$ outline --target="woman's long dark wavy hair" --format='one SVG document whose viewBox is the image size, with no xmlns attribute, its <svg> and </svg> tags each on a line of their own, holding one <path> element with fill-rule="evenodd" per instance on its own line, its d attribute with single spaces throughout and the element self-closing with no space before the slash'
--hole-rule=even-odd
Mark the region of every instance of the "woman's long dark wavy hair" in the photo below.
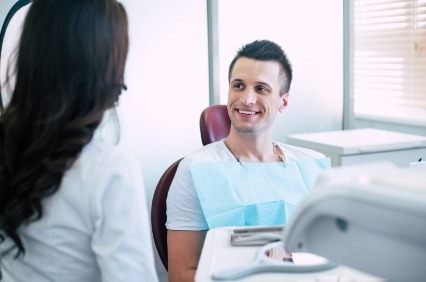
<svg viewBox="0 0 426 282">
<path fill-rule="evenodd" d="M 122 5 L 115 0 L 33 0 L 25 20 L 19 44 L 15 69 L 16 81 L 10 102 L 0 117 L 0 220 L 1 242 L 8 236 L 15 243 L 10 250 L 17 247 L 17 257 L 26 252 L 18 231 L 19 226 L 40 219 L 43 215 L 42 200 L 53 194 L 59 189 L 63 175 L 73 164 L 78 157 L 83 147 L 90 142 L 106 110 L 114 106 L 123 86 L 123 78 L 128 45 L 127 15 Z"/>
</svg>

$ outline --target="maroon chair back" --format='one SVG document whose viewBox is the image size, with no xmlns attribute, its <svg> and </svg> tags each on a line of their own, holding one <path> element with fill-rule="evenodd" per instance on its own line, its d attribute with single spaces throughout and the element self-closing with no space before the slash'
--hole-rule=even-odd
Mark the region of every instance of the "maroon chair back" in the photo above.
<svg viewBox="0 0 426 282">
<path fill-rule="evenodd" d="M 226 105 L 211 105 L 202 111 L 200 118 L 200 130 L 202 142 L 203 146 L 204 145 L 221 140 L 226 137 L 229 133 L 231 124 L 228 114 Z"/>
<path fill-rule="evenodd" d="M 158 182 L 153 196 L 151 210 L 151 223 L 154 242 L 160 258 L 167 271 L 168 267 L 168 262 L 167 239 L 167 230 L 165 224 L 167 219 L 166 212 L 166 201 L 169 189 L 175 175 L 177 168 L 179 164 L 182 159 L 179 159 L 170 166 L 163 174 Z"/>
</svg>

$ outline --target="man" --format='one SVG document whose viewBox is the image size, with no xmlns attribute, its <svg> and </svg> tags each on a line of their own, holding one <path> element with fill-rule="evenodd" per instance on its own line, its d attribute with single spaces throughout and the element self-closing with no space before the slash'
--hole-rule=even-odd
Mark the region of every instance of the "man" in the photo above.
<svg viewBox="0 0 426 282">
<path fill-rule="evenodd" d="M 253 42 L 241 48 L 231 63 L 229 69 L 228 113 L 231 121 L 230 133 L 224 140 L 207 145 L 184 159 L 179 166 L 169 192 L 167 203 L 168 255 L 169 277 L 170 281 L 193 281 L 207 229 L 223 226 L 265 225 L 285 224 L 292 211 L 304 196 L 309 192 L 318 173 L 329 166 L 329 162 L 322 154 L 309 150 L 284 144 L 279 144 L 273 141 L 273 124 L 278 114 L 284 111 L 288 104 L 289 91 L 292 78 L 292 68 L 282 48 L 271 41 L 264 40 Z"/>
</svg>

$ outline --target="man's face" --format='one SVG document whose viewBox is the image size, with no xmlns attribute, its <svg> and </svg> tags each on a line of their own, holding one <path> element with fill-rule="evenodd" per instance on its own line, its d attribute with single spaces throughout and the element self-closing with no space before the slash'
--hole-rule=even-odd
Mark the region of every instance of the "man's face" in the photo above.
<svg viewBox="0 0 426 282">
<path fill-rule="evenodd" d="M 270 129 L 278 112 L 283 110 L 287 106 L 288 100 L 288 93 L 280 97 L 279 93 L 281 85 L 280 72 L 280 67 L 279 63 L 272 61 L 260 61 L 243 57 L 237 60 L 231 73 L 228 97 L 228 111 L 233 128 L 238 132 L 255 134 Z"/>
</svg>

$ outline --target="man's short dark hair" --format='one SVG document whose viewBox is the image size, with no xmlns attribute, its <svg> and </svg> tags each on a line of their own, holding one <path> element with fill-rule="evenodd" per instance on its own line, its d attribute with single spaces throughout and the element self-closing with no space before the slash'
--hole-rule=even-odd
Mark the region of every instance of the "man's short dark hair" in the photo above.
<svg viewBox="0 0 426 282">
<path fill-rule="evenodd" d="M 239 50 L 229 66 L 228 79 L 230 83 L 231 74 L 234 66 L 237 60 L 242 57 L 248 58 L 256 60 L 267 61 L 274 61 L 279 63 L 281 67 L 280 76 L 283 75 L 283 80 L 282 85 L 280 91 L 280 95 L 282 95 L 289 92 L 290 87 L 292 79 L 292 68 L 290 63 L 285 53 L 279 45 L 271 41 L 267 40 L 258 40 L 245 45 Z"/>
</svg>

